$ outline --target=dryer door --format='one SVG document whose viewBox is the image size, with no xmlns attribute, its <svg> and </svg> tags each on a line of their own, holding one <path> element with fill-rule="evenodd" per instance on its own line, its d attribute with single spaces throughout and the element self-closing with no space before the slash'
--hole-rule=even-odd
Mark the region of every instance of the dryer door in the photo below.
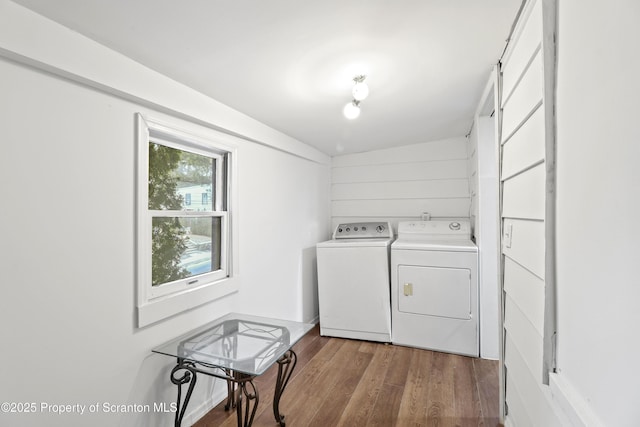
<svg viewBox="0 0 640 427">
<path fill-rule="evenodd" d="M 464 320 L 471 319 L 471 274 L 470 269 L 404 265 L 398 265 L 398 284 L 397 293 L 398 308 L 399 312 Z"/>
</svg>

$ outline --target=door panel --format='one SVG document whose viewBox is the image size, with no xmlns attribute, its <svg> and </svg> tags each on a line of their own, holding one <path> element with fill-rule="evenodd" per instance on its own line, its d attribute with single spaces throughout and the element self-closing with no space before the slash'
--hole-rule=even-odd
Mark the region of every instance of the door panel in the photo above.
<svg viewBox="0 0 640 427">
<path fill-rule="evenodd" d="M 471 318 L 471 274 L 469 269 L 403 265 L 399 267 L 398 305 L 399 312 L 459 319 L 466 320 Z"/>
</svg>

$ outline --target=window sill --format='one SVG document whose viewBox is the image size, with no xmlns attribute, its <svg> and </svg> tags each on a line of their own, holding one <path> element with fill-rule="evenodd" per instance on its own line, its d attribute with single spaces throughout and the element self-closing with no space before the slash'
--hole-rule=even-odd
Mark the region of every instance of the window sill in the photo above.
<svg viewBox="0 0 640 427">
<path fill-rule="evenodd" d="M 137 312 L 138 328 L 144 327 L 165 319 L 236 292 L 238 291 L 237 281 L 232 278 L 229 278 L 196 288 L 147 301 L 137 307 Z"/>
</svg>

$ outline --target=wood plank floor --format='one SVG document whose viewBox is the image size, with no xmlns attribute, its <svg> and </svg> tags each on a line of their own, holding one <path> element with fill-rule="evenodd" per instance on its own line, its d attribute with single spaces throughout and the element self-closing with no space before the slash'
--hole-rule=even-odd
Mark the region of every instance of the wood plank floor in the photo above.
<svg viewBox="0 0 640 427">
<path fill-rule="evenodd" d="M 317 427 L 421 426 L 499 426 L 498 362 L 385 344 L 320 336 L 317 326 L 297 343 L 294 350 L 298 356 L 298 363 L 280 401 L 280 410 L 286 417 L 287 427 Z M 260 394 L 260 400 L 253 426 L 276 427 L 272 406 L 277 366 L 254 380 Z M 228 411 L 220 404 L 196 423 L 194 427 L 236 427 L 235 410 Z"/>
</svg>

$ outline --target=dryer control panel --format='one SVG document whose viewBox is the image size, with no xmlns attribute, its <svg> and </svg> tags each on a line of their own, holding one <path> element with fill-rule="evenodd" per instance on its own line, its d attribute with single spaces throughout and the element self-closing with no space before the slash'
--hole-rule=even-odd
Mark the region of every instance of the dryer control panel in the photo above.
<svg viewBox="0 0 640 427">
<path fill-rule="evenodd" d="M 431 221 L 412 221 L 400 222 L 398 225 L 398 238 L 414 240 L 434 239 L 451 240 L 461 239 L 468 240 L 471 236 L 470 222 L 465 220 L 433 220 Z"/>
<path fill-rule="evenodd" d="M 333 239 L 351 239 L 358 238 L 356 239 L 379 238 L 393 238 L 393 230 L 389 222 L 360 222 L 358 223 L 344 223 L 337 226 L 333 234 Z"/>
</svg>

